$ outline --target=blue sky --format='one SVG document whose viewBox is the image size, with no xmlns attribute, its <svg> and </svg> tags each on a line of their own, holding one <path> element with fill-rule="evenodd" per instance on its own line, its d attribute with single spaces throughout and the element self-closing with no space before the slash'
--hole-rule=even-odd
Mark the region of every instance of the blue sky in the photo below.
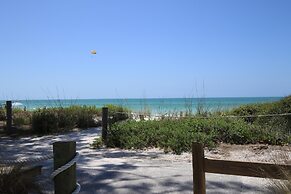
<svg viewBox="0 0 291 194">
<path fill-rule="evenodd" d="M 10 0 L 0 2 L 0 99 L 43 99 L 56 97 L 67 98 L 96 98 L 185 97 L 189 96 L 224 97 L 251 96 L 284 96 L 291 93 L 291 0 L 285 0 L 132 0 L 102 0 L 63 1 L 51 0 L 47 1 L 31 0 L 22 1 Z M 96 55 L 89 54 L 92 49 L 97 51 Z"/>
</svg>

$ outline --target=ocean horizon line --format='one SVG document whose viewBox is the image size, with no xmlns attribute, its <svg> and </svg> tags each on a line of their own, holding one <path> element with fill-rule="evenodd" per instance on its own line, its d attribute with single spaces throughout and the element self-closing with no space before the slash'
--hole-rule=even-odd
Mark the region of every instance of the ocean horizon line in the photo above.
<svg viewBox="0 0 291 194">
<path fill-rule="evenodd" d="M 45 98 L 47 99 L 41 98 L 22 99 L 0 99 L 0 101 L 10 101 L 8 100 L 15 101 L 33 101 L 60 100 L 128 100 L 126 99 L 132 100 L 155 99 L 228 99 L 247 98 L 282 98 L 287 96 L 287 95 L 285 96 L 234 96 L 216 97 L 143 97 L 139 98 L 135 97 L 131 97 L 119 98 L 121 97 L 115 98 Z"/>
<path fill-rule="evenodd" d="M 135 111 L 148 109 L 154 111 L 168 111 L 177 110 L 182 111 L 189 108 L 193 110 L 203 104 L 203 106 L 207 108 L 212 110 L 216 108 L 228 109 L 236 107 L 243 105 L 250 104 L 271 102 L 278 101 L 284 97 L 215 97 L 217 98 L 209 97 L 202 97 L 200 98 L 129 98 L 97 99 L 50 99 L 40 100 L 42 99 L 34 100 L 13 100 L 15 105 L 24 107 L 28 109 L 34 109 L 46 107 L 58 107 L 81 106 L 90 106 L 101 107 L 105 106 L 109 104 L 126 107 L 130 109 Z M 0 101 L 1 105 L 5 104 L 5 101 Z"/>
</svg>

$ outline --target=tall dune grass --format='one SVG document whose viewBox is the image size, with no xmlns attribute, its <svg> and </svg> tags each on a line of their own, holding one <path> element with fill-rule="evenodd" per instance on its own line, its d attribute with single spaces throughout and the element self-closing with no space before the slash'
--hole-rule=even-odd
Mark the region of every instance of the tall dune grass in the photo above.
<svg viewBox="0 0 291 194">
<path fill-rule="evenodd" d="M 291 173 L 284 169 L 279 167 L 279 170 L 285 180 L 283 180 L 269 179 L 269 189 L 271 193 L 278 194 L 291 194 Z M 290 156 L 285 153 L 286 154 L 281 154 L 281 153 L 274 156 L 273 157 L 273 163 L 278 164 L 280 164 L 291 165 Z M 289 150 L 289 154 L 291 151 L 291 147 Z M 279 160 L 280 158 L 280 162 Z"/>
</svg>

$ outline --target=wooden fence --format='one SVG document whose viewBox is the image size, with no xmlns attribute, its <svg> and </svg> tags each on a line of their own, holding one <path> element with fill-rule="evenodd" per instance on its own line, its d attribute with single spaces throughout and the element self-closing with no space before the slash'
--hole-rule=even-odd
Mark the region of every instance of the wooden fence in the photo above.
<svg viewBox="0 0 291 194">
<path fill-rule="evenodd" d="M 198 143 L 193 143 L 192 146 L 193 183 L 193 194 L 206 194 L 205 173 L 214 173 L 232 175 L 244 176 L 265 178 L 280 179 L 287 179 L 286 174 L 291 174 L 291 165 L 281 165 L 265 163 L 240 162 L 236 161 L 232 161 L 218 160 L 208 159 L 204 157 L 204 152 L 203 145 Z"/>
</svg>

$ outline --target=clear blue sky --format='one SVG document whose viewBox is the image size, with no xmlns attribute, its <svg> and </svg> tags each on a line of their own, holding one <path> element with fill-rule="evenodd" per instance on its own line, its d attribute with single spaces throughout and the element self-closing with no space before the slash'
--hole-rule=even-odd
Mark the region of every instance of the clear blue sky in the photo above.
<svg viewBox="0 0 291 194">
<path fill-rule="evenodd" d="M 284 96 L 291 93 L 291 0 L 75 0 L 60 1 L 56 0 L 41 1 L 37 0 L 21 0 L 0 1 L 0 99 L 32 99 L 52 97 L 81 98 L 181 97 L 190 96 L 222 97 L 241 96 Z M 89 54 L 92 49 L 97 50 L 97 55 Z"/>
</svg>

